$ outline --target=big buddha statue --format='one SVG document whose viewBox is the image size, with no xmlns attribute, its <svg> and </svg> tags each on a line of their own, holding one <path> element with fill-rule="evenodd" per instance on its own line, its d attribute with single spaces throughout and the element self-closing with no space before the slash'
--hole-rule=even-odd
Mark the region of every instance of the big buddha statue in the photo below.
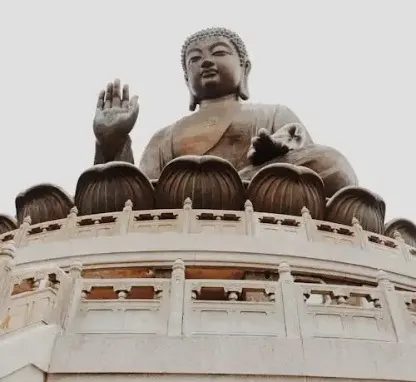
<svg viewBox="0 0 416 382">
<path fill-rule="evenodd" d="M 239 35 L 225 28 L 211 28 L 199 31 L 188 37 L 182 47 L 181 60 L 185 82 L 189 90 L 190 99 L 189 108 L 192 113 L 156 132 L 143 152 L 139 167 L 150 179 L 157 179 L 166 165 L 173 159 L 185 155 L 211 155 L 226 159 L 239 171 L 242 178 L 248 180 L 264 165 L 272 163 L 286 163 L 307 167 L 318 173 L 324 182 L 325 194 L 328 198 L 345 186 L 357 185 L 357 179 L 354 171 L 345 157 L 335 149 L 314 143 L 309 132 L 294 113 L 284 105 L 253 104 L 246 102 L 249 98 L 249 89 L 248 82 L 251 66 L 246 47 Z M 100 93 L 94 123 L 94 131 L 96 138 L 95 164 L 105 163 L 111 161 L 123 161 L 134 163 L 134 159 L 129 134 L 135 125 L 139 110 L 137 95 L 130 99 L 128 85 L 120 86 L 120 81 L 116 80 Z"/>
<path fill-rule="evenodd" d="M 187 38 L 182 47 L 181 62 L 185 83 L 189 91 L 189 114 L 156 132 L 144 150 L 139 165 L 135 166 L 130 134 L 139 116 L 138 96 L 130 96 L 128 85 L 121 86 L 120 79 L 108 84 L 106 89 L 100 92 L 93 125 L 96 142 L 94 166 L 81 175 L 77 185 L 74 202 L 82 215 L 87 215 L 120 210 L 128 199 L 137 210 L 180 208 L 188 197 L 192 199 L 194 209 L 241 210 L 249 199 L 256 211 L 286 215 L 298 215 L 308 210 L 312 218 L 344 224 L 352 224 L 353 218 L 360 220 L 364 229 L 383 232 L 385 207 L 381 198 L 367 190 L 358 187 L 356 174 L 347 159 L 334 148 L 316 144 L 303 123 L 288 107 L 277 104 L 249 104 L 249 78 L 251 63 L 246 47 L 239 35 L 225 28 L 212 28 L 198 31 Z"/>
<path fill-rule="evenodd" d="M 272 224 L 303 225 L 310 238 L 314 230 L 327 230 L 358 237 L 360 230 L 396 237 L 397 231 L 408 245 L 416 244 L 416 225 L 405 219 L 396 219 L 385 225 L 385 202 L 378 195 L 359 186 L 355 172 L 346 158 L 334 148 L 316 144 L 303 123 L 288 107 L 276 104 L 252 104 L 248 102 L 249 96 L 248 82 L 251 64 L 245 44 L 237 34 L 225 28 L 212 28 L 199 31 L 187 38 L 182 47 L 181 61 L 185 82 L 188 89 L 190 114 L 156 132 L 144 150 L 139 165 L 135 165 L 130 135 L 139 115 L 138 96 L 130 97 L 128 85 L 122 86 L 117 79 L 100 92 L 93 125 L 96 142 L 94 165 L 82 173 L 78 180 L 74 198 L 58 187 L 50 184 L 36 185 L 19 194 L 16 200 L 17 221 L 6 217 L 0 217 L 0 233 L 19 225 L 63 219 L 69 214 L 72 220 L 76 214 L 84 217 L 80 224 L 98 224 L 118 220 L 112 212 L 124 210 L 129 215 L 132 210 L 141 211 L 133 219 L 177 219 L 177 209 L 194 209 L 198 219 L 241 219 L 243 209 L 248 221 L 260 221 Z M 383 239 L 372 236 L 371 240 L 378 242 Z M 328 221 L 339 225 L 328 225 Z M 292 217 L 302 215 L 301 219 Z"/>
</svg>

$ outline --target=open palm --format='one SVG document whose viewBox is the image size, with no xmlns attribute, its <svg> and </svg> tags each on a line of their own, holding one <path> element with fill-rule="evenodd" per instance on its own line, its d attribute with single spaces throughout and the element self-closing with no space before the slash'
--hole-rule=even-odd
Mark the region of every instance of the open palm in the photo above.
<svg viewBox="0 0 416 382">
<path fill-rule="evenodd" d="M 124 85 L 121 92 L 120 80 L 116 79 L 113 83 L 108 83 L 106 90 L 102 90 L 99 95 L 96 112 L 93 125 L 94 133 L 99 141 L 103 141 L 114 138 L 126 136 L 131 132 L 137 119 L 139 111 L 138 96 L 133 96 L 130 100 L 129 95 L 129 89 L 128 85 Z"/>
</svg>

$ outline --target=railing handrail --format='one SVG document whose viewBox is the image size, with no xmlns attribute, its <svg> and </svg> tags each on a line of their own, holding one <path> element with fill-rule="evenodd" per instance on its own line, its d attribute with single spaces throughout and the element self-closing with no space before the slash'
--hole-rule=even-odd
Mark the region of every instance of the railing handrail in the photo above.
<svg viewBox="0 0 416 382">
<path fill-rule="evenodd" d="M 0 243 L 6 244 L 12 239 L 16 247 L 23 247 L 30 244 L 32 238 L 41 237 L 53 241 L 72 239 L 78 237 L 78 232 L 85 231 L 84 226 L 91 231 L 91 236 L 95 235 L 98 229 L 105 227 L 113 227 L 112 235 L 120 235 L 135 232 L 134 225 L 144 221 L 160 220 L 164 216 L 173 215 L 178 227 L 176 231 L 186 233 L 195 233 L 192 227 L 197 221 L 199 216 L 206 214 L 211 214 L 223 222 L 228 221 L 241 226 L 242 235 L 256 236 L 259 229 L 275 224 L 279 226 L 294 219 L 297 223 L 294 229 L 304 230 L 308 241 L 320 241 L 326 233 L 319 228 L 325 226 L 332 228 L 330 234 L 342 237 L 348 233 L 354 240 L 358 246 L 365 247 L 371 245 L 381 245 L 392 251 L 400 251 L 406 259 L 411 259 L 416 252 L 416 248 L 406 245 L 399 235 L 393 238 L 366 231 L 356 221 L 351 227 L 331 222 L 312 219 L 306 208 L 302 212 L 302 216 L 294 216 L 253 211 L 249 206 L 243 211 L 205 210 L 195 210 L 188 207 L 181 209 L 141 210 L 134 211 L 127 209 L 117 212 L 110 212 L 92 215 L 78 216 L 73 210 L 67 218 L 30 225 L 30 219 L 26 219 L 17 230 L 11 231 L 0 235 Z M 227 218 L 232 215 L 238 216 L 238 220 L 234 221 Z M 102 220 L 109 217 L 113 219 L 107 222 Z M 268 222 L 262 222 L 265 218 L 269 218 Z M 90 220 L 92 224 L 84 224 Z"/>
</svg>

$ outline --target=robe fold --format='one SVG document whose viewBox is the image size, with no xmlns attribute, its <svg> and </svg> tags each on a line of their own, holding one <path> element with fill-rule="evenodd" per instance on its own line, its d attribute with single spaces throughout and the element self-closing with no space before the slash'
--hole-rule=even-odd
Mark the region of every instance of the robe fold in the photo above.
<svg viewBox="0 0 416 382">
<path fill-rule="evenodd" d="M 288 123 L 300 123 L 299 119 L 291 110 L 284 106 L 231 102 L 224 104 L 210 104 L 205 107 L 201 107 L 198 111 L 161 130 L 154 135 L 145 149 L 139 167 L 150 178 L 158 178 L 163 168 L 170 160 L 183 155 L 214 155 L 228 160 L 238 171 L 250 165 L 247 155 L 253 137 L 257 136 L 259 129 L 264 128 L 271 134 Z M 307 144 L 313 143 L 308 133 L 306 140 Z"/>
</svg>

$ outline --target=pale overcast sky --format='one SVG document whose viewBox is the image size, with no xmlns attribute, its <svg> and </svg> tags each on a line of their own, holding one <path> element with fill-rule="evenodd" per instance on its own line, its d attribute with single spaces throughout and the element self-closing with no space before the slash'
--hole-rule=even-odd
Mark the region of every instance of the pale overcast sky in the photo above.
<svg viewBox="0 0 416 382">
<path fill-rule="evenodd" d="M 379 193 L 387 203 L 387 218 L 401 216 L 416 220 L 414 176 L 416 125 L 415 105 L 416 99 L 416 2 L 411 0 L 285 1 L 194 1 L 36 1 L 2 0 L 0 8 L 2 90 L 0 94 L 2 134 L 0 155 L 2 166 L 0 211 L 14 215 L 14 199 L 19 192 L 32 185 L 43 182 L 55 183 L 73 194 L 79 174 L 93 164 L 94 144 L 92 124 L 98 92 L 110 81 L 117 77 L 130 85 L 131 93 L 139 95 L 141 108 L 138 122 L 132 134 L 136 163 L 138 163 L 143 148 L 155 131 L 171 123 L 188 112 L 188 95 L 180 65 L 180 51 L 183 40 L 192 32 L 209 26 L 225 26 L 238 32 L 246 42 L 253 65 L 250 81 L 251 101 L 286 104 L 298 115 L 310 132 L 315 142 L 335 147 L 346 155 L 356 169 L 361 185 Z"/>
</svg>

